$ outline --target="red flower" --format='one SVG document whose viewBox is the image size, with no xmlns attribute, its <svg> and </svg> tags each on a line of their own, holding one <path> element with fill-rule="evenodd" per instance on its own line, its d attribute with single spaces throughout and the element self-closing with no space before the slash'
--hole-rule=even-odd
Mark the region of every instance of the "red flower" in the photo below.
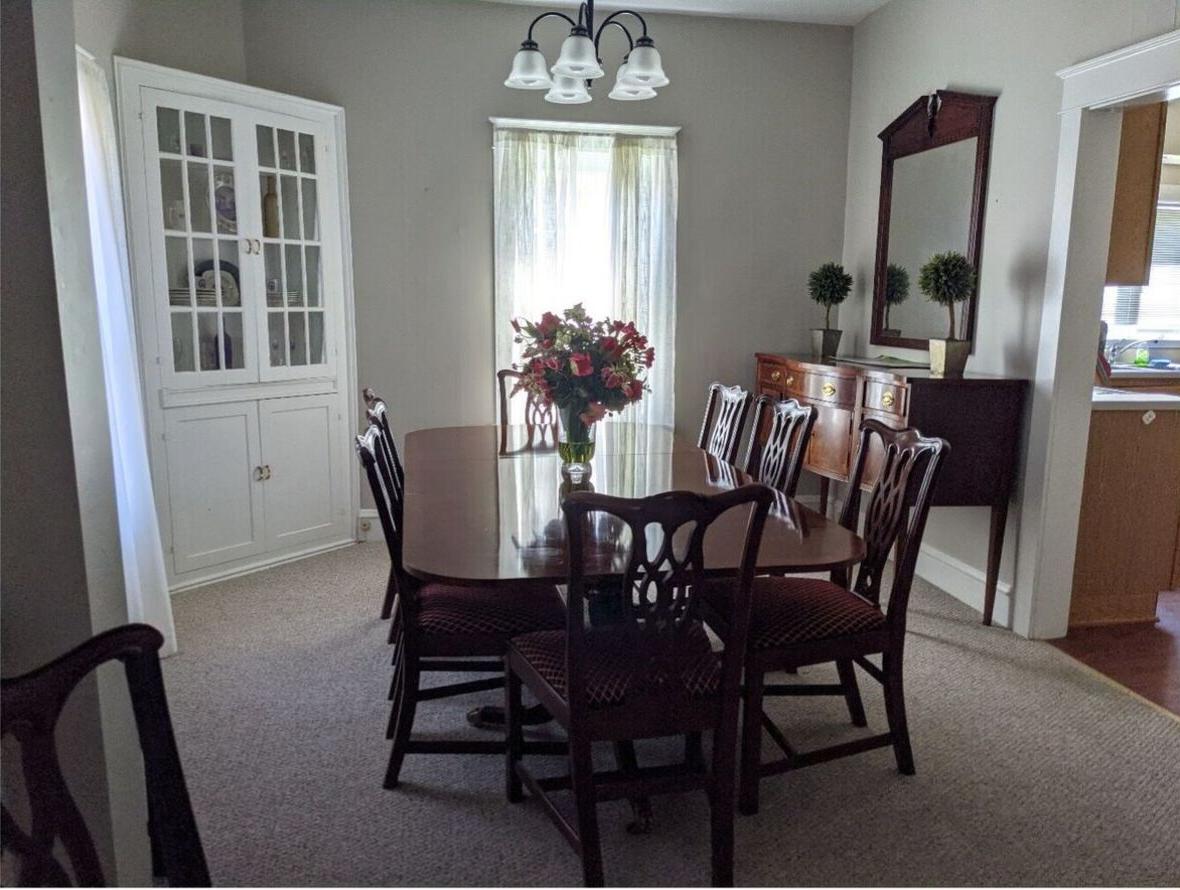
<svg viewBox="0 0 1180 890">
<path fill-rule="evenodd" d="M 613 368 L 608 366 L 603 368 L 601 375 L 605 386 L 609 389 L 619 388 L 623 383 L 623 378 L 616 373 Z"/>
<path fill-rule="evenodd" d="M 632 380 L 623 385 L 622 390 L 625 396 L 630 400 L 635 401 L 641 398 L 643 390 L 643 385 L 641 381 L 637 380 Z"/>
<path fill-rule="evenodd" d="M 602 339 L 599 344 L 601 351 L 611 360 L 621 357 L 622 351 L 616 338 L 608 336 Z"/>
<path fill-rule="evenodd" d="M 549 356 L 544 359 L 545 367 L 552 370 L 557 370 L 559 366 L 559 363 L 557 358 L 553 356 Z"/>
<path fill-rule="evenodd" d="M 561 321 L 559 317 L 551 312 L 545 312 L 537 326 L 538 331 L 543 337 L 547 338 L 559 328 Z"/>
<path fill-rule="evenodd" d="M 650 368 L 653 366 L 655 353 L 654 347 L 648 347 L 644 352 L 643 360 L 646 367 Z"/>
<path fill-rule="evenodd" d="M 607 407 L 600 402 L 590 402 L 585 411 L 581 413 L 580 418 L 582 422 L 589 426 L 604 418 L 607 412 Z"/>
<path fill-rule="evenodd" d="M 593 374 L 593 364 L 590 356 L 585 353 L 576 353 L 571 356 L 570 363 L 572 373 L 578 377 L 584 377 Z"/>
</svg>

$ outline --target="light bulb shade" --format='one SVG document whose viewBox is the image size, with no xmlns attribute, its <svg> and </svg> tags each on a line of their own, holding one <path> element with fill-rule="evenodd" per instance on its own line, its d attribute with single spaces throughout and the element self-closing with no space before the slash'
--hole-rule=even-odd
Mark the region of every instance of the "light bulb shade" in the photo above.
<svg viewBox="0 0 1180 890">
<path fill-rule="evenodd" d="M 544 97 L 546 101 L 557 104 L 584 104 L 591 101 L 591 97 L 583 79 L 574 77 L 556 76 L 553 85 Z"/>
<path fill-rule="evenodd" d="M 573 77 L 585 79 L 594 79 L 602 77 L 605 73 L 598 61 L 596 49 L 593 42 L 585 32 L 576 29 L 563 42 L 559 58 L 550 71 L 556 76 Z"/>
<path fill-rule="evenodd" d="M 626 85 L 655 88 L 667 85 L 669 81 L 663 70 L 659 51 L 649 42 L 645 44 L 642 37 L 628 55 L 625 74 L 620 74 L 619 80 Z"/>
<path fill-rule="evenodd" d="M 546 61 L 543 54 L 535 48 L 524 46 L 515 54 L 510 74 L 504 85 L 515 89 L 532 90 L 549 89 L 552 85 L 552 79 L 549 74 Z"/>
<path fill-rule="evenodd" d="M 625 62 L 620 66 L 616 75 L 616 81 L 609 95 L 611 99 L 622 101 L 637 101 L 654 98 L 657 94 L 653 88 L 642 86 L 628 85 L 625 80 L 629 65 Z"/>
</svg>

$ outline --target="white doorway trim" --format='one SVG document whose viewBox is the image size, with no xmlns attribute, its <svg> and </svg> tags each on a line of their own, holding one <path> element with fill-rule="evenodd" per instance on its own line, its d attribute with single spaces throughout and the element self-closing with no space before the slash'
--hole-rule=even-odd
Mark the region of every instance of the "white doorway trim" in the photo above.
<svg viewBox="0 0 1180 890">
<path fill-rule="evenodd" d="M 1123 105 L 1146 101 L 1164 101 L 1180 95 L 1180 34 L 1177 30 L 1057 72 L 1063 81 L 1059 153 L 1031 416 L 1016 583 L 1013 630 L 1033 638 L 1063 637 L 1067 629 L 1090 418 L 1092 391 Z"/>
</svg>

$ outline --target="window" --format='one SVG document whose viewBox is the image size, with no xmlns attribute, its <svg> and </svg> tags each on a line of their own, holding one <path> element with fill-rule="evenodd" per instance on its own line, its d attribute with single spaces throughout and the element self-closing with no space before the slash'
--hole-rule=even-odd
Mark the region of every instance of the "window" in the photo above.
<svg viewBox="0 0 1180 890">
<path fill-rule="evenodd" d="M 1142 339 L 1180 341 L 1180 203 L 1162 202 L 1158 205 L 1151 263 L 1150 284 L 1144 287 L 1130 286 L 1112 286 L 1105 288 L 1101 318 L 1109 324 L 1108 339 Z"/>
<path fill-rule="evenodd" d="M 652 393 L 626 410 L 628 421 L 673 425 L 674 417 L 673 391 L 676 271 L 677 149 L 674 130 L 637 133 L 604 129 L 587 132 L 573 132 L 497 120 L 494 133 L 495 183 L 495 368 L 510 367 L 517 356 L 510 321 L 514 317 L 538 318 L 546 311 L 558 312 L 580 302 L 591 316 L 634 321 L 656 350 L 656 361 L 647 378 Z"/>
</svg>

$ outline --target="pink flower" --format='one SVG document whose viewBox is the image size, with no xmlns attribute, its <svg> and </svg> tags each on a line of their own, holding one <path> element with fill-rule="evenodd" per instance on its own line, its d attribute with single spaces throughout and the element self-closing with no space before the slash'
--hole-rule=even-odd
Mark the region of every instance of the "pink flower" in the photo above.
<svg viewBox="0 0 1180 890">
<path fill-rule="evenodd" d="M 557 330 L 561 323 L 560 317 L 551 312 L 545 312 L 537 326 L 538 331 L 543 337 L 547 338 Z"/>
<path fill-rule="evenodd" d="M 607 366 L 602 369 L 601 375 L 605 386 L 609 389 L 619 388 L 622 384 L 622 379 L 611 366 Z"/>
<path fill-rule="evenodd" d="M 572 373 L 578 377 L 584 377 L 593 374 L 593 364 L 590 356 L 585 353 L 576 353 L 571 356 L 570 363 Z"/>
<path fill-rule="evenodd" d="M 580 419 L 588 426 L 593 424 L 603 419 L 607 412 L 607 407 L 600 402 L 590 402 L 585 411 L 580 414 Z"/>
<path fill-rule="evenodd" d="M 643 383 L 638 380 L 632 380 L 623 385 L 622 390 L 624 395 L 630 400 L 635 401 L 641 398 L 643 390 Z"/>
<path fill-rule="evenodd" d="M 655 353 L 654 347 L 648 347 L 644 352 L 643 360 L 646 367 L 650 368 L 653 366 Z"/>
</svg>

